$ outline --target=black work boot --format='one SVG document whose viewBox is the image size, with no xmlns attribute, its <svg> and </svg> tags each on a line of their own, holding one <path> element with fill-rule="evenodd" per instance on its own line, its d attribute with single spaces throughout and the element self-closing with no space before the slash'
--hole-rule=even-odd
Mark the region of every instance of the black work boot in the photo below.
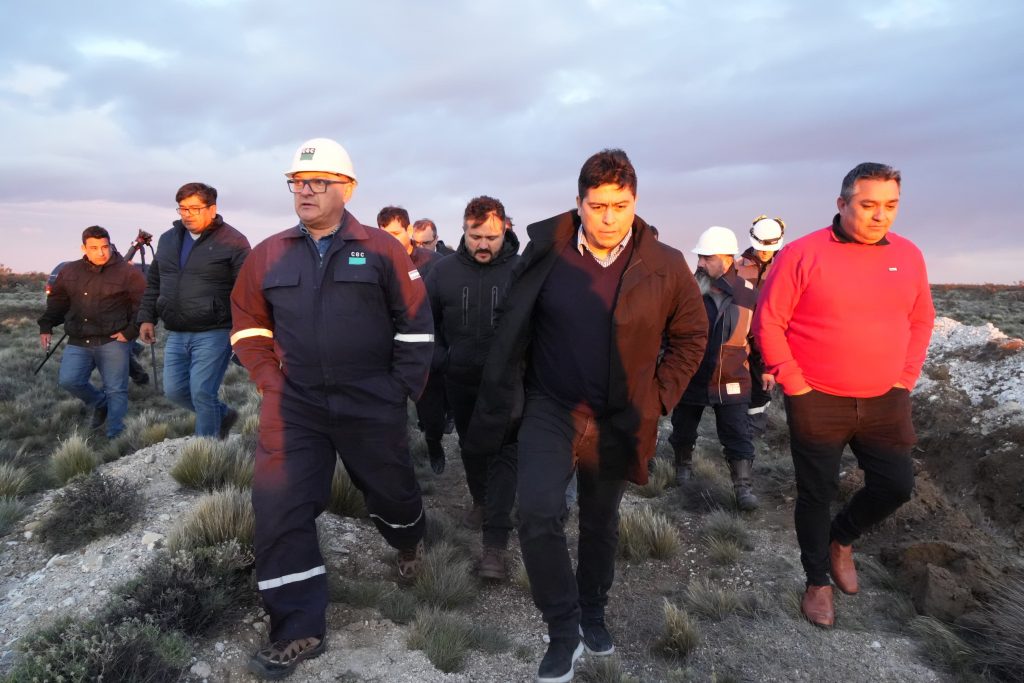
<svg viewBox="0 0 1024 683">
<path fill-rule="evenodd" d="M 673 448 L 675 456 L 675 482 L 677 486 L 682 485 L 693 479 L 692 460 L 693 449 L 678 445 L 673 444 Z"/>
<path fill-rule="evenodd" d="M 748 459 L 729 460 L 729 465 L 737 506 L 741 511 L 751 511 L 757 509 L 759 505 L 758 499 L 752 491 L 752 460 Z"/>
</svg>

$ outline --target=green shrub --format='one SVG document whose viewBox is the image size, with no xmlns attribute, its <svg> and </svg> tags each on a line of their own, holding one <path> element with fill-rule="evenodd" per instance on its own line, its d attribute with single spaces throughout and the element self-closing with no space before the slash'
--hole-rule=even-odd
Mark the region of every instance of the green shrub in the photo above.
<svg viewBox="0 0 1024 683">
<path fill-rule="evenodd" d="M 20 501 L 15 498 L 6 497 L 0 497 L 0 536 L 4 536 L 11 532 L 15 526 L 25 515 L 27 511 L 27 507 Z"/>
<path fill-rule="evenodd" d="M 19 497 L 30 491 L 32 479 L 30 472 L 26 469 L 6 462 L 0 464 L 0 498 L 10 498 Z"/>
<path fill-rule="evenodd" d="M 163 551 L 145 566 L 139 576 L 116 588 L 104 620 L 114 622 L 135 618 L 154 624 L 166 631 L 179 631 L 192 637 L 205 635 L 240 609 L 253 602 L 255 595 L 249 584 L 253 555 L 241 547 L 237 541 L 232 540 L 217 546 L 172 552 Z"/>
<path fill-rule="evenodd" d="M 666 559 L 674 556 L 678 551 L 680 543 L 678 532 L 667 517 L 645 506 L 628 509 L 621 513 L 619 525 L 619 554 L 626 559 L 638 560 L 648 558 Z"/>
<path fill-rule="evenodd" d="M 29 683 L 39 681 L 131 681 L 135 683 L 172 683 L 179 680 L 190 659 L 188 644 L 180 634 L 163 632 L 154 625 L 134 619 L 112 624 L 97 619 L 86 621 L 63 620 L 51 627 L 26 637 L 19 646 L 25 655 L 9 674 L 7 680 L 13 683 Z"/>
<path fill-rule="evenodd" d="M 472 574 L 471 562 L 459 549 L 448 543 L 442 542 L 431 547 L 426 551 L 421 572 L 416 578 L 413 589 L 414 594 L 424 603 L 435 607 L 450 608 L 466 604 L 475 599 L 478 591 L 478 585 Z"/>
<path fill-rule="evenodd" d="M 63 486 L 74 477 L 91 473 L 100 463 L 100 459 L 87 440 L 75 432 L 65 439 L 60 441 L 58 447 L 51 456 L 50 460 L 52 473 L 59 486 Z"/>
<path fill-rule="evenodd" d="M 700 632 L 697 624 L 686 611 L 678 608 L 666 599 L 663 606 L 664 622 L 662 635 L 656 642 L 654 648 L 656 652 L 671 658 L 685 658 L 696 648 L 700 639 Z"/>
<path fill-rule="evenodd" d="M 710 560 L 716 564 L 724 566 L 735 564 L 739 559 L 743 549 L 732 540 L 715 537 L 705 539 L 705 545 L 708 551 L 708 556 Z"/>
<path fill-rule="evenodd" d="M 253 459 L 249 456 L 240 454 L 234 442 L 222 441 L 208 437 L 198 437 L 189 441 L 181 448 L 178 459 L 170 471 L 171 476 L 181 485 L 189 489 L 211 491 L 221 488 L 230 483 L 240 488 L 251 488 L 253 472 Z"/>
<path fill-rule="evenodd" d="M 136 485 L 95 472 L 74 480 L 56 494 L 52 508 L 43 520 L 37 532 L 52 552 L 65 553 L 106 535 L 123 533 L 136 521 L 143 507 L 144 501 Z"/>
<path fill-rule="evenodd" d="M 235 539 L 248 551 L 252 547 L 254 528 L 254 518 L 250 493 L 233 486 L 228 486 L 223 489 L 203 496 L 190 511 L 187 515 L 182 518 L 168 536 L 168 549 L 174 552 L 180 550 L 214 546 Z"/>
<path fill-rule="evenodd" d="M 331 486 L 331 493 L 328 507 L 329 511 L 342 517 L 360 518 L 367 517 L 367 512 L 364 497 L 361 491 L 355 486 L 339 458 L 336 464 Z"/>
</svg>

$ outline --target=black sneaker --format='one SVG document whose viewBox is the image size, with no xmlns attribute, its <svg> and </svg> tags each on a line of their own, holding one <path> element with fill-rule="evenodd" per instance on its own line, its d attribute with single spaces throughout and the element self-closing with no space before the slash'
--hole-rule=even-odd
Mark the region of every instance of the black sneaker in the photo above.
<svg viewBox="0 0 1024 683">
<path fill-rule="evenodd" d="M 105 424 L 108 412 L 108 406 L 105 400 L 104 402 L 98 405 L 94 408 L 90 424 L 91 429 L 97 430 Z"/>
<path fill-rule="evenodd" d="M 577 639 L 570 640 L 562 639 L 554 639 L 550 643 L 539 667 L 537 679 L 537 683 L 567 683 L 573 679 L 575 663 L 584 652 L 584 644 Z"/>
<path fill-rule="evenodd" d="M 607 656 L 613 654 L 615 649 L 612 638 L 609 632 L 603 622 L 599 622 L 588 624 L 581 624 L 579 631 L 584 645 L 588 653 L 597 656 Z"/>
<path fill-rule="evenodd" d="M 432 439 L 426 441 L 431 468 L 434 473 L 440 475 L 445 471 L 446 463 L 446 455 L 441 441 Z"/>
<path fill-rule="evenodd" d="M 239 416 L 238 412 L 228 407 L 222 418 L 219 430 L 219 439 L 223 440 L 227 438 L 233 425 L 237 422 Z"/>
</svg>

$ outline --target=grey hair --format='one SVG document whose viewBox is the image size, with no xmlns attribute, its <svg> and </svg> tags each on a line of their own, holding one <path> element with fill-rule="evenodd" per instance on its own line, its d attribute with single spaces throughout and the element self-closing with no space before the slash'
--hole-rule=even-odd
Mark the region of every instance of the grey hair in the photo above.
<svg viewBox="0 0 1024 683">
<path fill-rule="evenodd" d="M 854 193 L 856 184 L 859 180 L 866 179 L 887 181 L 892 179 L 901 187 L 901 175 L 900 171 L 888 165 L 871 162 L 865 162 L 859 164 L 848 173 L 843 179 L 840 196 L 845 201 L 849 202 Z"/>
</svg>

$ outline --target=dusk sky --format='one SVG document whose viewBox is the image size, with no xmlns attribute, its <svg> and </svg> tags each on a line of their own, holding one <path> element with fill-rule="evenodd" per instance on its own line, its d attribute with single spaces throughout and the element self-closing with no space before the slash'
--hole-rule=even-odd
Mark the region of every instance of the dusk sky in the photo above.
<svg viewBox="0 0 1024 683">
<path fill-rule="evenodd" d="M 349 149 L 360 182 L 349 208 L 362 223 L 373 224 L 379 208 L 393 203 L 437 222 L 444 241 L 457 244 L 463 209 L 470 198 L 483 193 L 501 198 L 525 243 L 525 225 L 573 207 L 581 162 L 601 148 L 621 147 L 631 156 L 639 176 L 638 213 L 661 230 L 663 240 L 689 254 L 700 232 L 712 224 L 733 228 L 745 248 L 751 220 L 760 213 L 784 218 L 790 239 L 830 223 L 844 173 L 861 161 L 887 162 L 903 171 L 902 207 L 894 228 L 923 248 L 932 282 L 1016 282 L 1024 280 L 1024 39 L 1024 1 L 793 2 L 766 0 L 713 3 L 674 1 L 456 2 L 280 2 L 222 0 L 139 3 L 91 2 L 16 3 L 4 0 L 0 52 L 0 263 L 19 271 L 49 271 L 58 261 L 79 257 L 80 231 L 91 223 L 106 226 L 122 252 L 140 227 L 158 236 L 176 219 L 174 193 L 184 182 L 201 181 L 217 187 L 222 217 L 256 242 L 297 222 L 283 176 L 297 147 L 309 137 L 332 137 Z"/>
</svg>

